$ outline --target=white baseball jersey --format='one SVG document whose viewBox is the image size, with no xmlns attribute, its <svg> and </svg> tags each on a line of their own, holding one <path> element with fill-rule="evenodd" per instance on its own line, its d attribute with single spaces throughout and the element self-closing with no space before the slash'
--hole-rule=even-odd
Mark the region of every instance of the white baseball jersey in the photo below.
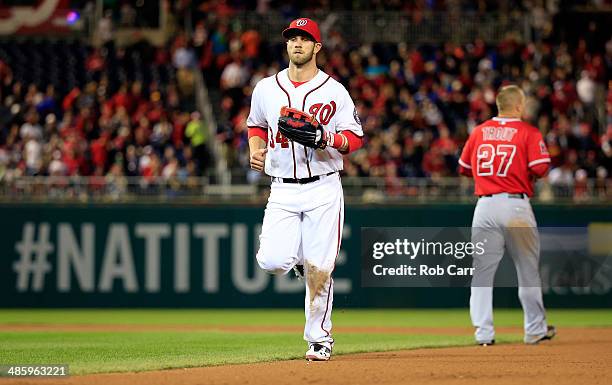
<svg viewBox="0 0 612 385">
<path fill-rule="evenodd" d="M 360 121 L 355 106 L 346 89 L 329 75 L 320 70 L 313 79 L 297 87 L 293 85 L 288 76 L 288 68 L 274 75 L 263 79 L 257 83 L 252 96 L 250 113 L 247 120 L 248 127 L 259 127 L 268 131 L 267 153 L 265 163 L 265 172 L 268 176 L 287 178 L 306 178 L 344 169 L 342 155 L 335 148 L 315 149 L 306 147 L 285 138 L 278 130 L 277 124 L 282 106 L 295 108 L 314 116 L 327 132 L 336 133 L 347 130 L 361 137 L 363 133 Z"/>
</svg>

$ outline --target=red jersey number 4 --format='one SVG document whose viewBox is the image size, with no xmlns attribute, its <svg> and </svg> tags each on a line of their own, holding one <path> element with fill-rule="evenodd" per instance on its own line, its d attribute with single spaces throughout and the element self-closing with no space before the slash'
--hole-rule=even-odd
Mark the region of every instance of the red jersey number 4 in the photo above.
<svg viewBox="0 0 612 385">
<path fill-rule="evenodd" d="M 281 148 L 288 148 L 289 146 L 289 142 L 287 138 L 282 135 L 280 131 L 276 134 L 275 140 L 271 139 L 270 139 L 269 143 L 271 148 L 275 148 L 275 142 L 279 144 L 280 144 Z"/>
</svg>

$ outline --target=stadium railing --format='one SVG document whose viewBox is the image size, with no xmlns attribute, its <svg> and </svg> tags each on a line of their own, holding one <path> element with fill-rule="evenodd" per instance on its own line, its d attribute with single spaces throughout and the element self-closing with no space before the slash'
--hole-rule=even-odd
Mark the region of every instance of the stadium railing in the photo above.
<svg viewBox="0 0 612 385">
<path fill-rule="evenodd" d="M 221 202 L 255 204 L 264 203 L 268 195 L 270 179 L 266 177 L 261 177 L 252 183 L 218 183 L 212 177 L 174 177 L 170 178 L 158 177 L 79 177 L 37 176 L 0 180 L 0 202 L 27 202 L 140 203 L 166 202 L 171 203 L 212 203 Z M 404 178 L 354 177 L 344 176 L 342 180 L 346 201 L 350 203 L 378 203 L 385 204 L 463 202 L 471 202 L 475 200 L 472 181 L 466 178 L 451 177 L 431 178 Z M 539 203 L 565 203 L 606 204 L 612 203 L 612 180 L 589 179 L 582 182 L 569 185 L 550 184 L 547 180 L 538 181 L 533 200 Z"/>
</svg>

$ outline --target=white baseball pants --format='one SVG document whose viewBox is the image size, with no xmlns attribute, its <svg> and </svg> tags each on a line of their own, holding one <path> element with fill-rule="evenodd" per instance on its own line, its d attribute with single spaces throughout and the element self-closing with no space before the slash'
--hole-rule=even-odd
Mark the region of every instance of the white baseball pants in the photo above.
<svg viewBox="0 0 612 385">
<path fill-rule="evenodd" d="M 306 184 L 285 183 L 277 181 L 272 182 L 270 195 L 265 211 L 257 260 L 260 267 L 271 274 L 286 274 L 297 264 L 304 264 L 306 286 L 304 339 L 310 343 L 317 342 L 332 347 L 333 343 L 331 315 L 333 302 L 333 280 L 331 276 L 340 247 L 344 216 L 343 190 L 338 173 L 322 176 L 320 180 Z"/>
</svg>

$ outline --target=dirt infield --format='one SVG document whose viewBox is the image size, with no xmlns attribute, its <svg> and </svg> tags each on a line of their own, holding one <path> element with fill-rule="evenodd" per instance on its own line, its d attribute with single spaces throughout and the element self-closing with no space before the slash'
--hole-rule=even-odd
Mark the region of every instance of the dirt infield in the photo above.
<svg viewBox="0 0 612 385">
<path fill-rule="evenodd" d="M 152 385 L 156 384 L 181 385 L 209 384 L 214 385 L 245 384 L 251 385 L 286 384 L 294 385 L 309 384 L 458 384 L 549 384 L 553 385 L 572 384 L 612 384 L 612 328 L 562 328 L 555 340 L 532 346 L 518 344 L 478 347 L 423 349 L 382 353 L 371 353 L 336 356 L 330 362 L 310 363 L 301 360 L 283 361 L 267 363 L 131 373 L 124 373 L 75 376 L 60 381 L 40 379 L 14 381 L 0 380 L 0 384 L 62 384 L 79 385 L 83 384 Z M 466 329 L 458 328 L 456 332 L 464 333 Z"/>
</svg>

